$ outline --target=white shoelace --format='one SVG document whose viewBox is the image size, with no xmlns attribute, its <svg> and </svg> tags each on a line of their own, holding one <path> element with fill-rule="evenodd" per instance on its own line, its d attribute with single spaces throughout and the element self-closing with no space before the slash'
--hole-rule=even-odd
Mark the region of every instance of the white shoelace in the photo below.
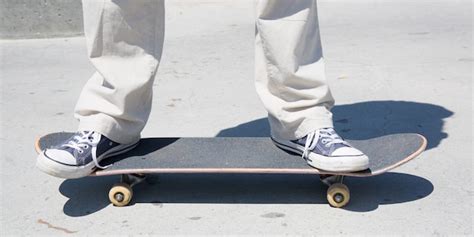
<svg viewBox="0 0 474 237">
<path fill-rule="evenodd" d="M 321 139 L 322 143 L 327 147 L 329 147 L 334 144 L 338 144 L 342 143 L 345 144 L 347 143 L 335 133 L 330 134 L 332 133 L 326 130 L 328 129 L 319 129 L 318 131 L 312 132 L 308 134 L 306 140 L 305 147 L 303 151 L 302 157 L 305 159 L 309 157 L 309 153 L 315 148 L 317 144 L 319 139 Z"/>
<path fill-rule="evenodd" d="M 100 140 L 100 134 L 96 133 L 92 131 L 88 132 L 82 131 L 79 136 L 78 134 L 71 140 L 67 143 L 61 146 L 71 148 L 75 150 L 79 153 L 83 153 L 85 151 L 82 149 L 88 149 L 90 145 L 92 150 L 91 155 L 94 163 L 96 167 L 103 169 L 105 169 L 109 166 L 101 166 L 98 161 L 97 159 L 96 152 L 97 146 Z"/>
</svg>

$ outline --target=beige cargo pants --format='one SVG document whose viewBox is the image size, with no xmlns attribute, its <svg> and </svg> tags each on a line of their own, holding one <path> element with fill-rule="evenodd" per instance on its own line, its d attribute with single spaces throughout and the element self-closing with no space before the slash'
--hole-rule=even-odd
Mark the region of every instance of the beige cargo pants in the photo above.
<svg viewBox="0 0 474 237">
<path fill-rule="evenodd" d="M 97 71 L 90 79 L 83 89 L 75 109 L 75 116 L 79 121 L 79 130 L 91 130 L 99 132 L 119 143 L 129 143 L 137 140 L 148 119 L 151 110 L 153 81 L 160 61 L 164 38 L 164 25 L 165 17 L 164 0 L 83 0 L 85 36 L 90 60 Z M 272 136 L 283 139 L 294 139 L 302 137 L 314 130 L 325 127 L 332 127 L 332 115 L 329 111 L 334 102 L 326 82 L 318 22 L 316 0 L 258 0 L 256 4 L 255 71 L 256 90 L 268 112 Z"/>
</svg>

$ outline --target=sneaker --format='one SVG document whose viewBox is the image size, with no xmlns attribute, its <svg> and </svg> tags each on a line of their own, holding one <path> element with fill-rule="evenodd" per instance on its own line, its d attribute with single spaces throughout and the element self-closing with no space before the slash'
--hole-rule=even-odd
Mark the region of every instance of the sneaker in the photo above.
<svg viewBox="0 0 474 237">
<path fill-rule="evenodd" d="M 276 145 L 282 149 L 301 154 L 308 164 L 318 169 L 329 171 L 342 172 L 352 172 L 364 170 L 368 168 L 369 161 L 367 156 L 357 149 L 353 147 L 339 136 L 333 128 L 323 128 L 311 133 L 304 137 L 296 140 L 279 140 L 272 138 Z"/>
<path fill-rule="evenodd" d="M 96 132 L 88 131 L 82 131 L 76 133 L 70 138 L 59 145 L 45 150 L 38 156 L 36 165 L 41 171 L 54 176 L 67 179 L 85 177 L 92 173 L 95 169 L 99 168 L 103 169 L 107 168 L 99 164 L 102 160 L 128 151 L 134 148 L 138 143 L 138 142 L 131 144 L 119 144 Z"/>
</svg>

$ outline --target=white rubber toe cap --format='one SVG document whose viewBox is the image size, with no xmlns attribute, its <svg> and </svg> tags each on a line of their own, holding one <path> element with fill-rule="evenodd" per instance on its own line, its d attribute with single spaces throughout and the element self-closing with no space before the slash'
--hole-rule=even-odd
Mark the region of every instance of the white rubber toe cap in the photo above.
<svg viewBox="0 0 474 237">
<path fill-rule="evenodd" d="M 342 147 L 334 151 L 331 155 L 332 156 L 363 156 L 364 154 L 359 150 L 352 147 Z"/>
<path fill-rule="evenodd" d="M 63 150 L 53 149 L 47 149 L 44 153 L 47 158 L 48 158 L 59 163 L 69 165 L 77 165 L 77 161 L 76 160 L 72 154 L 68 152 Z"/>
</svg>

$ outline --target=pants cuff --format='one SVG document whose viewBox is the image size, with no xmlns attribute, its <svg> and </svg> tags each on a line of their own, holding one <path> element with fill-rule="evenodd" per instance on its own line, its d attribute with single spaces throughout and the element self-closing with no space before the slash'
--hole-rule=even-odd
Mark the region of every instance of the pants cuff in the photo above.
<svg viewBox="0 0 474 237">
<path fill-rule="evenodd" d="M 313 118 L 309 118 L 304 120 L 297 126 L 291 129 L 280 127 L 282 126 L 271 126 L 271 133 L 272 137 L 279 139 L 286 140 L 295 140 L 303 137 L 316 130 L 323 128 L 334 127 L 333 123 L 331 118 L 323 118 L 317 119 Z M 269 124 L 272 124 L 271 120 Z"/>
<path fill-rule="evenodd" d="M 80 119 L 78 131 L 94 131 L 99 133 L 105 136 L 111 140 L 118 143 L 123 144 L 129 144 L 134 143 L 140 140 L 140 134 L 131 134 L 129 129 L 124 129 L 116 120 L 109 116 L 104 114 L 97 114 L 79 118 Z"/>
</svg>

